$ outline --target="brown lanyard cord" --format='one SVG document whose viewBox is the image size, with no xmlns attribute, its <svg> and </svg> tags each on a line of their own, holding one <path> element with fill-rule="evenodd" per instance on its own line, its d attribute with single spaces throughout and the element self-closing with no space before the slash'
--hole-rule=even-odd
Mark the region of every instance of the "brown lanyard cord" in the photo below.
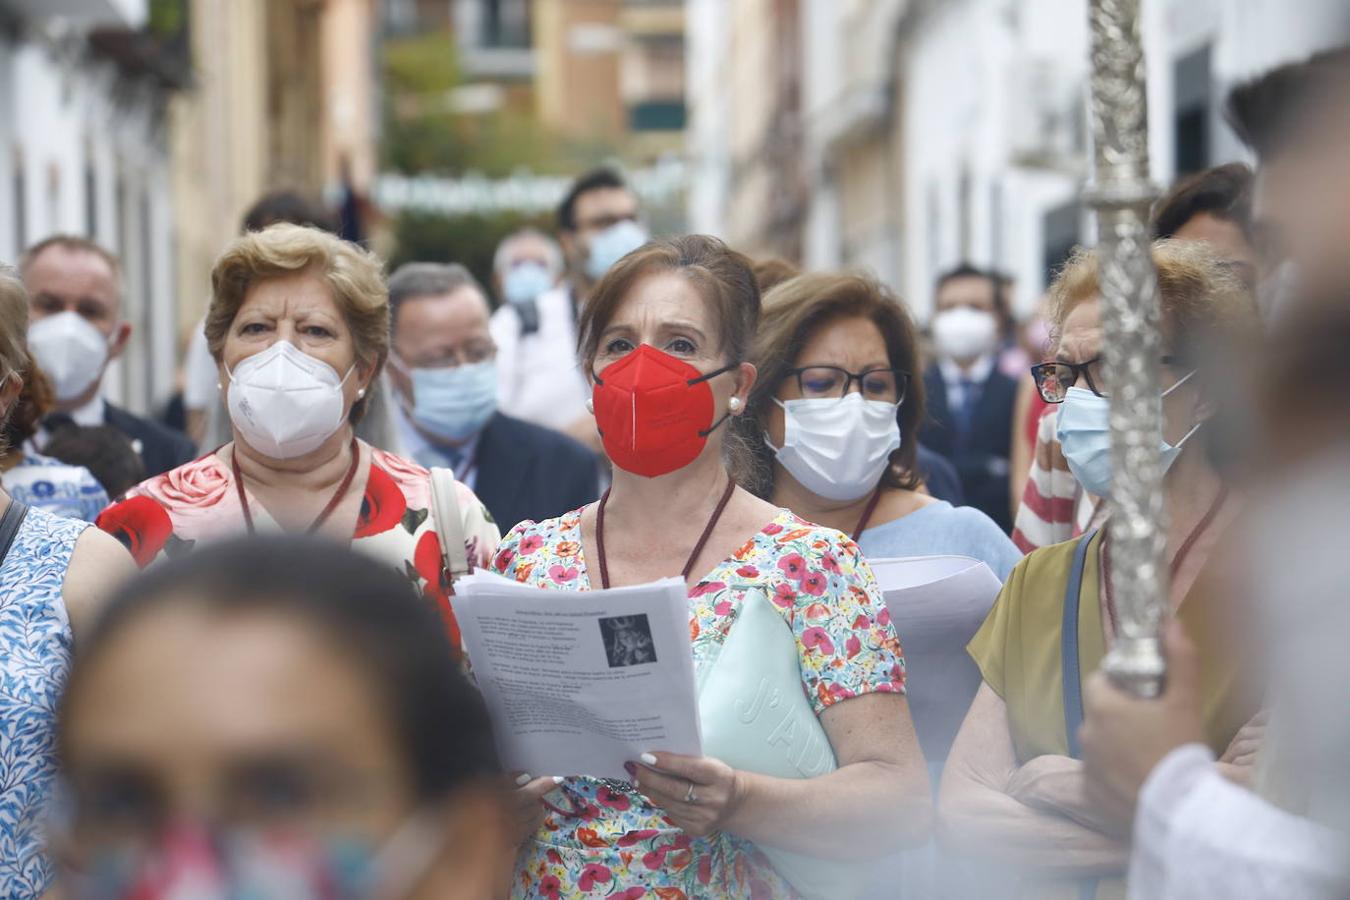
<svg viewBox="0 0 1350 900">
<path fill-rule="evenodd" d="M 360 456 L 357 439 L 353 437 L 350 447 L 352 458 L 351 464 L 333 496 L 317 517 L 305 531 L 309 534 L 316 532 L 328 519 L 345 496 L 357 472 Z M 248 533 L 255 534 L 255 527 L 248 499 L 244 487 L 242 474 L 238 460 L 238 448 L 234 447 L 231 454 L 231 466 L 237 492 Z"/>
<path fill-rule="evenodd" d="M 1193 548 L 1214 522 L 1228 497 L 1229 491 L 1225 484 L 1220 489 L 1215 499 L 1205 514 L 1186 538 L 1170 565 L 1170 578 L 1174 581 L 1182 565 Z M 1104 539 L 1102 550 L 1103 576 L 1106 595 L 1106 607 L 1112 633 L 1116 633 L 1116 611 L 1114 593 L 1112 585 L 1110 542 Z"/>
<path fill-rule="evenodd" d="M 852 535 L 852 541 L 857 542 L 867 527 L 880 501 L 883 489 L 883 485 L 879 484 L 865 507 Z"/>
<path fill-rule="evenodd" d="M 735 481 L 729 478 L 727 486 L 700 537 L 684 566 L 681 575 L 687 581 L 693 567 L 721 517 L 735 490 Z M 610 493 L 608 488 L 598 503 L 596 522 L 596 539 L 602 588 L 608 589 L 610 585 L 604 538 L 604 513 Z"/>
</svg>

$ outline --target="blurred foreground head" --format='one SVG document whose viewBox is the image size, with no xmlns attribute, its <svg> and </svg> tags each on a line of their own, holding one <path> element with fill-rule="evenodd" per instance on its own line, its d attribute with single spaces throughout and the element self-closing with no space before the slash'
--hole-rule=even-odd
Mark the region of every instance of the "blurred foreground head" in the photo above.
<svg viewBox="0 0 1350 900">
<path fill-rule="evenodd" d="M 1266 292 L 1272 304 L 1281 307 L 1296 286 L 1318 292 L 1333 289 L 1350 278 L 1350 246 L 1344 225 L 1350 218 L 1350 172 L 1343 162 L 1350 151 L 1350 46 L 1341 46 L 1277 68 L 1236 87 L 1229 95 L 1226 112 L 1229 123 L 1259 158 L 1252 202 L 1252 235 L 1262 277 L 1270 283 Z"/>
<path fill-rule="evenodd" d="M 452 649 L 435 614 L 396 574 L 342 548 L 301 539 L 275 538 L 218 544 L 152 569 L 122 591 L 78 649 L 61 712 L 59 742 L 66 789 L 53 831 L 71 897 L 245 896 L 252 897 L 487 897 L 499 892 L 513 859 L 496 794 L 496 761 L 486 711 L 453 661 Z"/>
</svg>

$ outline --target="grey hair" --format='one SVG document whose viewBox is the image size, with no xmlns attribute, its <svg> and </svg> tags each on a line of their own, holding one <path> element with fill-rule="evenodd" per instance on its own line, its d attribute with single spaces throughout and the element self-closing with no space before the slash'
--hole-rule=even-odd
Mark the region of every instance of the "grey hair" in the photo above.
<svg viewBox="0 0 1350 900">
<path fill-rule="evenodd" d="M 555 278 L 562 274 L 564 263 L 562 252 L 557 242 L 550 236 L 537 228 L 527 227 L 513 232 L 502 240 L 495 251 L 493 269 L 495 273 L 501 273 L 507 264 L 509 251 L 514 244 L 525 238 L 535 238 L 543 241 L 547 249 L 549 274 Z"/>
<path fill-rule="evenodd" d="M 417 298 L 444 296 L 466 287 L 473 288 L 482 296 L 486 305 L 488 295 L 482 286 L 466 267 L 457 263 L 410 262 L 400 266 L 388 279 L 389 300 L 391 313 L 391 322 L 396 320 L 400 306 L 406 301 Z"/>
</svg>

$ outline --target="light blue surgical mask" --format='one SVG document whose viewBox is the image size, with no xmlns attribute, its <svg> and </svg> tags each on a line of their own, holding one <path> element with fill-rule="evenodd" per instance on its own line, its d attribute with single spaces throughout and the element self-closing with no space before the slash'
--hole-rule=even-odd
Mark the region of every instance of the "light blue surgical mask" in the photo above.
<svg viewBox="0 0 1350 900">
<path fill-rule="evenodd" d="M 507 271 L 502 281 L 503 296 L 506 301 L 515 305 L 531 303 L 539 296 L 553 287 L 555 280 L 546 265 L 535 262 L 523 262 L 512 267 Z"/>
<path fill-rule="evenodd" d="M 1087 492 L 1098 496 L 1109 496 L 1112 479 L 1110 416 L 1110 401 L 1085 388 L 1075 386 L 1069 388 L 1058 411 L 1057 436 L 1070 471 Z M 1163 440 L 1160 448 L 1162 471 L 1166 473 L 1180 454 L 1185 444 L 1202 424 L 1197 422 L 1175 446 Z M 1164 398 L 1194 376 L 1193 370 L 1162 393 Z"/>
<path fill-rule="evenodd" d="M 409 374 L 412 383 L 414 402 L 410 413 L 415 423 L 432 434 L 453 441 L 464 441 L 480 430 L 497 410 L 497 373 L 495 361 L 489 360 L 480 363 L 440 368 L 410 368 Z"/>
<path fill-rule="evenodd" d="M 592 281 L 598 281 L 622 258 L 647 242 L 649 235 L 642 226 L 631 220 L 623 220 L 597 233 L 590 239 L 588 255 L 585 268 L 586 274 Z"/>
</svg>

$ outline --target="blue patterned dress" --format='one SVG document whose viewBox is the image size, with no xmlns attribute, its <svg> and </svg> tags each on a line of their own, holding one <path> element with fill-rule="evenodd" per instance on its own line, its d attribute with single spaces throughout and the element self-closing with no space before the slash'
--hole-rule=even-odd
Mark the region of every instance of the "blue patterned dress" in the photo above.
<svg viewBox="0 0 1350 900">
<path fill-rule="evenodd" d="M 75 544 L 89 523 L 30 509 L 0 567 L 0 722 L 0 898 L 32 898 L 41 896 L 54 877 L 43 847 L 42 826 L 55 774 L 55 721 L 57 701 L 67 673 L 72 635 L 61 589 Z"/>
</svg>

